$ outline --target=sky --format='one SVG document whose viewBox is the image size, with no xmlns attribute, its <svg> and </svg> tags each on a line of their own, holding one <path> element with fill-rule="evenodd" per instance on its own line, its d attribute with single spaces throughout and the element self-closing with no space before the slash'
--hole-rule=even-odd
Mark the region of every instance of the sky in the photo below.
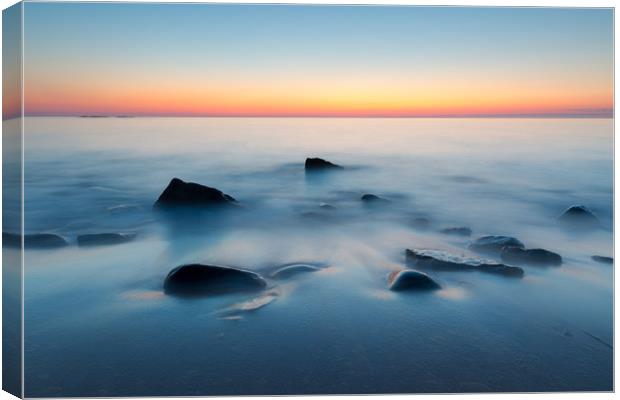
<svg viewBox="0 0 620 400">
<path fill-rule="evenodd" d="M 24 99 L 26 115 L 86 115 L 233 116 L 435 117 L 486 116 L 611 116 L 613 109 L 613 13 L 612 9 L 339 6 L 239 5 L 104 3 L 25 3 L 24 7 Z"/>
<path fill-rule="evenodd" d="M 21 73 L 22 69 L 21 58 L 21 34 L 22 30 L 21 19 L 21 8 L 18 4 L 3 10 L 2 37 L 3 37 L 2 52 L 2 80 L 3 78 L 2 93 L 3 98 L 2 107 L 2 114 L 4 120 L 21 116 Z"/>
</svg>

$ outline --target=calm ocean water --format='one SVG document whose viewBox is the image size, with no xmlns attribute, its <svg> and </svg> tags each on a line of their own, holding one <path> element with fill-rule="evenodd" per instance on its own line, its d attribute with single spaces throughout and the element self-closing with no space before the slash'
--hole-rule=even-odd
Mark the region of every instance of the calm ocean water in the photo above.
<svg viewBox="0 0 620 400">
<path fill-rule="evenodd" d="M 613 121 L 604 119 L 415 119 L 29 118 L 25 122 L 25 233 L 50 232 L 65 236 L 72 244 L 62 249 L 25 251 L 25 375 L 27 396 L 88 396 L 521 391 L 611 390 L 613 373 L 613 267 L 590 260 L 592 255 L 612 256 Z M 465 255 L 469 241 L 487 233 L 517 236 L 528 247 L 542 247 L 561 254 L 565 264 L 555 268 L 525 267 L 525 278 L 516 280 L 476 273 L 443 272 L 431 274 L 443 287 L 435 293 L 397 293 L 387 290 L 386 274 L 403 268 L 405 248 L 438 249 Z M 265 307 L 224 319 L 220 311 L 253 303 L 251 294 L 187 300 L 163 295 L 163 279 L 173 267 L 191 262 L 231 265 L 259 271 L 274 265 L 301 261 L 328 264 L 329 268 L 276 285 L 276 299 Z M 237 198 L 244 207 L 243 216 L 217 222 L 200 219 L 182 222 L 157 217 L 151 206 L 173 176 L 215 187 Z M 568 231 L 558 226 L 557 217 L 571 204 L 585 204 L 600 218 L 602 228 L 587 232 Z M 74 244 L 77 234 L 103 232 L 136 232 L 136 240 L 122 245 L 79 248 Z M 309 156 L 324 157 L 348 169 L 312 180 L 304 175 L 303 162 Z M 338 223 L 310 221 L 300 215 L 315 210 L 323 201 L 337 207 Z M 376 212 L 363 208 L 358 198 L 370 192 L 391 200 L 390 206 Z M 442 235 L 438 229 L 465 225 L 473 230 L 472 239 Z M 429 218 L 430 226 L 424 231 L 411 225 L 414 218 Z"/>
</svg>

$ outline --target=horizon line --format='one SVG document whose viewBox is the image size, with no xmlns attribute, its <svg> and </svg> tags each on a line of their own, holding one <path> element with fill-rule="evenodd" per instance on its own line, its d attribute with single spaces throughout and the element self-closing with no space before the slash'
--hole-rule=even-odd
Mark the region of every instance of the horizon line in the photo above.
<svg viewBox="0 0 620 400">
<path fill-rule="evenodd" d="M 358 115 L 345 115 L 299 114 L 293 115 L 287 114 L 281 115 L 275 114 L 271 115 L 257 114 L 134 114 L 112 113 L 98 114 L 94 113 L 84 114 L 34 114 L 12 115 L 2 119 L 7 120 L 24 117 L 63 117 L 86 118 L 200 118 L 344 118 L 393 119 L 426 118 L 430 119 L 435 118 L 448 119 L 471 118 L 504 118 L 543 119 L 548 118 L 599 119 L 614 119 L 614 111 L 601 113 L 553 113 L 531 114 L 524 113 L 520 114 L 439 114 L 417 115 L 413 114 L 409 115 Z"/>
</svg>

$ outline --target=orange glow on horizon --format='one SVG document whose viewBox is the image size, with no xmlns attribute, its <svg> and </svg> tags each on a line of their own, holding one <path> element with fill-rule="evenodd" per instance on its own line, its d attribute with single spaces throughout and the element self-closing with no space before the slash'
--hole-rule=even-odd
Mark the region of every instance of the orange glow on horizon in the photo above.
<svg viewBox="0 0 620 400">
<path fill-rule="evenodd" d="M 241 96 L 216 90 L 194 91 L 155 90 L 118 93 L 111 90 L 99 91 L 88 94 L 77 91 L 66 91 L 62 95 L 26 92 L 25 97 L 26 115 L 129 114 L 133 115 L 242 116 L 444 116 L 534 114 L 610 114 L 613 109 L 612 94 L 600 93 L 577 99 L 561 94 L 535 97 L 517 93 L 510 95 L 494 95 L 450 93 L 441 94 L 413 93 L 409 95 L 396 93 L 392 96 L 377 92 L 360 93 L 333 92 L 320 93 L 300 92 L 288 93 L 242 92 Z M 57 99 L 51 103 L 50 98 Z"/>
<path fill-rule="evenodd" d="M 348 116 L 361 117 L 507 115 L 584 115 L 611 116 L 613 108 L 613 86 L 595 78 L 591 81 L 575 80 L 569 76 L 512 78 L 487 76 L 483 72 L 469 73 L 466 77 L 454 74 L 440 80 L 425 74 L 411 75 L 391 75 L 383 73 L 316 73 L 310 76 L 291 73 L 278 77 L 273 74 L 255 75 L 206 75 L 170 74 L 163 79 L 158 73 L 124 73 L 121 79 L 113 72 L 94 70 L 77 70 L 72 73 L 60 74 L 50 71 L 29 74 L 27 69 L 25 84 L 25 115 L 73 115 L 96 114 L 108 115 L 217 116 Z"/>
<path fill-rule="evenodd" d="M 26 79 L 25 92 L 25 115 L 85 115 L 222 116 L 338 116 L 367 117 L 530 115 L 578 115 L 611 116 L 613 108 L 613 96 L 611 86 L 578 81 L 566 85 L 566 76 L 556 82 L 541 78 L 524 81 L 489 79 L 483 74 L 464 76 L 456 74 L 449 79 L 434 81 L 423 77 L 413 78 L 354 75 L 337 77 L 318 74 L 314 77 L 284 76 L 279 79 L 245 81 L 233 76 L 214 77 L 212 81 L 196 78 L 171 76 L 164 80 L 156 76 L 135 76 L 118 81 L 102 72 L 82 72 L 63 79 L 51 79 L 46 75 L 33 74 L 32 79 Z"/>
</svg>

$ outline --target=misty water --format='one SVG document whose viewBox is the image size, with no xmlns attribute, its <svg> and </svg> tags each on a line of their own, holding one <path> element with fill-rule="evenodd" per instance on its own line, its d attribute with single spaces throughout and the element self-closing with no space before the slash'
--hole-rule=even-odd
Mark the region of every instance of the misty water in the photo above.
<svg viewBox="0 0 620 400">
<path fill-rule="evenodd" d="M 592 261 L 591 255 L 612 256 L 613 144 L 612 119 L 418 119 L 52 118 L 32 117 L 25 120 L 25 233 L 49 232 L 64 236 L 71 244 L 61 249 L 28 249 L 25 254 L 25 381 L 26 396 L 99 396 L 354 393 L 611 390 L 613 373 L 613 266 Z M 443 288 L 433 292 L 393 292 L 387 289 L 387 274 L 406 268 L 404 249 L 433 249 L 472 257 L 466 246 L 477 237 L 490 234 L 517 236 L 528 248 L 543 248 L 559 253 L 565 262 L 559 267 L 524 267 L 525 277 L 517 279 L 474 272 L 428 272 Z M 170 269 L 192 262 L 238 267 L 262 273 L 278 265 L 299 261 L 328 266 L 316 272 L 270 282 L 266 292 L 186 299 L 165 295 L 162 284 Z M 151 206 L 173 177 L 217 188 L 239 200 L 240 207 L 227 213 L 161 216 Z M 585 204 L 600 218 L 601 228 L 583 232 L 558 225 L 557 217 L 572 204 Z M 137 233 L 136 239 L 126 244 L 78 248 L 76 235 L 103 232 Z M 304 159 L 315 155 L 345 166 L 344 170 L 308 177 L 304 172 Z M 380 207 L 366 208 L 359 199 L 366 192 L 391 200 Z M 471 227 L 471 238 L 439 234 L 443 227 Z M 428 218 L 427 229 L 415 223 L 416 218 Z M 321 203 L 336 207 L 326 216 Z"/>
</svg>

